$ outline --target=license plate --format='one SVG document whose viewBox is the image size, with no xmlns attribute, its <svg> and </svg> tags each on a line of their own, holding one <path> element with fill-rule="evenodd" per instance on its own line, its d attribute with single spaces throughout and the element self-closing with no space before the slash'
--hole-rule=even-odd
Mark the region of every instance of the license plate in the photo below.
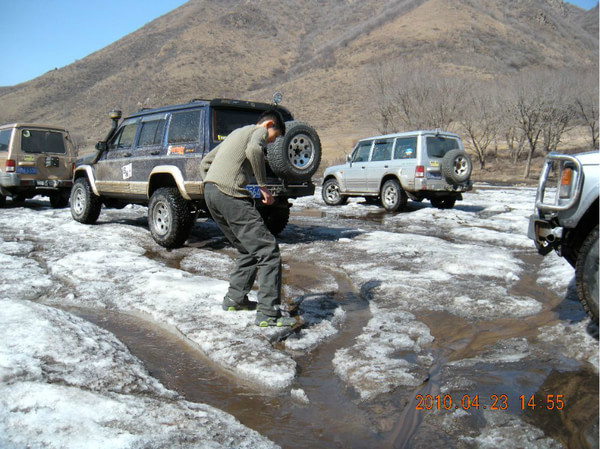
<svg viewBox="0 0 600 449">
<path fill-rule="evenodd" d="M 430 161 L 430 166 L 434 167 L 438 167 L 440 166 L 440 162 L 438 161 Z"/>
<path fill-rule="evenodd" d="M 250 193 L 251 197 L 257 199 L 261 198 L 260 188 L 256 185 L 248 185 L 245 187 Z"/>
<path fill-rule="evenodd" d="M 37 174 L 37 168 L 35 167 L 17 167 L 17 168 L 16 172 L 22 174 L 28 174 L 33 175 Z"/>
</svg>

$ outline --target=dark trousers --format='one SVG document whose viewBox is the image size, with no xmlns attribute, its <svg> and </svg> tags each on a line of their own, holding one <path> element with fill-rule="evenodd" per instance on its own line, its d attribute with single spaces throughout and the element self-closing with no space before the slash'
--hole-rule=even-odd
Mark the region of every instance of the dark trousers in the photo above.
<svg viewBox="0 0 600 449">
<path fill-rule="evenodd" d="M 222 193 L 213 183 L 206 183 L 204 187 L 204 197 L 209 210 L 214 220 L 225 236 L 238 252 L 234 269 L 230 277 L 230 284 L 227 296 L 237 302 L 241 302 L 246 294 L 250 291 L 256 278 L 259 287 L 257 311 L 268 316 L 278 316 L 281 296 L 281 259 L 280 252 L 276 239 L 267 228 L 251 199 L 233 197 Z"/>
</svg>

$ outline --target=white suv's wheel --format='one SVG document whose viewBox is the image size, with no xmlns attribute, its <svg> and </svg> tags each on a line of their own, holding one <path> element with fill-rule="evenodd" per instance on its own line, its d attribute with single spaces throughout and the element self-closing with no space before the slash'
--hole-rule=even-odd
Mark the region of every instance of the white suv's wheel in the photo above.
<svg viewBox="0 0 600 449">
<path fill-rule="evenodd" d="M 322 189 L 322 197 L 325 203 L 329 205 L 336 206 L 345 204 L 349 198 L 346 196 L 341 194 L 340 191 L 338 181 L 334 178 L 330 178 L 324 182 Z"/>
<path fill-rule="evenodd" d="M 408 199 L 407 195 L 401 187 L 398 181 L 394 179 L 388 179 L 383 185 L 381 191 L 381 204 L 387 211 L 394 212 L 404 209 L 407 203 Z"/>
</svg>

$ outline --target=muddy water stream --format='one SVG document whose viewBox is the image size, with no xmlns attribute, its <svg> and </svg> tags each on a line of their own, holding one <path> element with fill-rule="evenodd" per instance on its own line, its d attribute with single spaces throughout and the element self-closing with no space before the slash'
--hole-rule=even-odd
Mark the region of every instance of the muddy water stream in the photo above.
<svg viewBox="0 0 600 449">
<path fill-rule="evenodd" d="M 308 355 L 297 357 L 298 373 L 295 388 L 303 389 L 310 401 L 306 404 L 288 395 L 275 396 L 262 393 L 253 388 L 240 385 L 239 381 L 216 366 L 173 329 L 159 327 L 154 323 L 138 316 L 115 312 L 70 308 L 69 311 L 108 330 L 128 346 L 129 350 L 142 361 L 152 376 L 158 379 L 168 388 L 176 391 L 189 401 L 209 404 L 233 415 L 245 425 L 259 432 L 285 448 L 328 447 L 351 448 L 370 448 L 378 446 L 381 437 L 372 431 L 369 420 L 364 413 L 352 400 L 352 396 L 334 373 L 331 362 L 337 349 L 350 345 L 371 316 L 367 305 L 343 273 L 332 272 L 339 286 L 339 291 L 333 294 L 333 299 L 347 311 L 347 318 L 339 334 Z M 304 282 L 317 275 L 313 265 L 291 262 L 285 279 L 285 283 L 296 284 L 300 279 Z"/>
</svg>

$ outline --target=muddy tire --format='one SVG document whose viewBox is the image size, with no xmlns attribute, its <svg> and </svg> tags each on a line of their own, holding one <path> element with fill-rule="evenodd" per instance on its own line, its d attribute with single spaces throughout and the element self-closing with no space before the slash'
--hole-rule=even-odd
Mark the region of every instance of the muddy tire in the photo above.
<svg viewBox="0 0 600 449">
<path fill-rule="evenodd" d="M 348 197 L 340 193 L 339 184 L 336 178 L 330 178 L 323 183 L 322 190 L 322 198 L 326 204 L 332 206 L 336 206 L 343 205 L 347 203 Z"/>
<path fill-rule="evenodd" d="M 321 158 L 321 145 L 320 140 L 315 130 L 307 124 L 296 121 L 286 122 L 286 134 L 278 139 L 267 147 L 267 160 L 272 171 L 279 177 L 285 181 L 292 182 L 299 182 L 308 181 L 318 169 Z"/>
<path fill-rule="evenodd" d="M 441 170 L 444 177 L 450 184 L 456 185 L 467 181 L 470 177 L 472 170 L 472 165 L 471 160 L 467 153 L 461 150 L 450 150 L 443 158 L 441 164 Z"/>
<path fill-rule="evenodd" d="M 456 202 L 456 198 L 454 197 L 446 197 L 442 198 L 432 198 L 430 201 L 433 206 L 439 209 L 452 209 L 454 206 Z"/>
<path fill-rule="evenodd" d="M 266 226 L 271 233 L 276 236 L 282 232 L 288 224 L 290 215 L 290 210 L 289 205 L 281 205 L 277 206 L 267 206 L 259 207 L 258 210 Z"/>
<path fill-rule="evenodd" d="M 148 220 L 150 232 L 154 240 L 160 245 L 169 249 L 181 246 L 187 239 L 194 221 L 191 208 L 189 202 L 182 198 L 176 187 L 164 187 L 157 189 L 152 195 L 148 207 Z"/>
<path fill-rule="evenodd" d="M 76 180 L 71 191 L 70 201 L 71 205 L 71 214 L 74 220 L 86 224 L 94 224 L 97 220 L 101 210 L 102 203 L 100 198 L 94 194 L 87 178 L 83 177 Z"/>
<path fill-rule="evenodd" d="M 388 179 L 383 185 L 381 189 L 381 196 L 380 198 L 382 206 L 389 212 L 396 212 L 405 208 L 408 200 L 407 194 L 404 191 L 397 180 L 393 179 Z"/>
<path fill-rule="evenodd" d="M 576 285 L 579 299 L 587 313 L 592 319 L 594 323 L 599 324 L 599 288 L 598 284 L 599 280 L 599 229 L 597 225 L 588 235 L 585 239 L 578 253 L 575 270 Z"/>
</svg>

